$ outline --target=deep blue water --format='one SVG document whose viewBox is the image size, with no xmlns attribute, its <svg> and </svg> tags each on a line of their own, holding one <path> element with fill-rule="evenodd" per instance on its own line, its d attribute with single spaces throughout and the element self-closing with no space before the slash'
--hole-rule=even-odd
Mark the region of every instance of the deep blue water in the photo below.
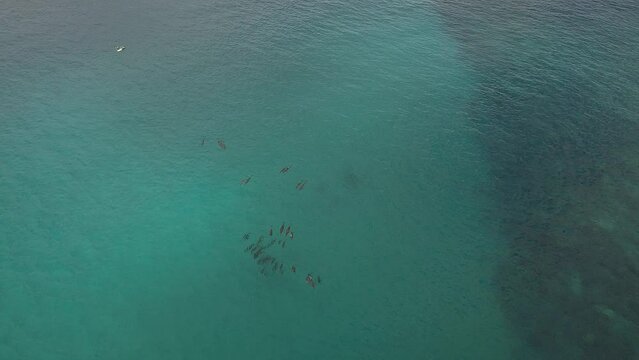
<svg viewBox="0 0 639 360">
<path fill-rule="evenodd" d="M 6 1 L 0 4 L 0 78 L 0 344 L 1 359 L 639 359 L 639 229 L 635 220 L 639 205 L 639 135 L 639 7 L 631 2 L 474 1 L 376 2 L 124 1 Z"/>
</svg>

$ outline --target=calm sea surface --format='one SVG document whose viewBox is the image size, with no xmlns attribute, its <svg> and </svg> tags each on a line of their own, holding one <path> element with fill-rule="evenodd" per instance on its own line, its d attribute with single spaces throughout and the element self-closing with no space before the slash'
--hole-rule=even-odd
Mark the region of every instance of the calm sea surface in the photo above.
<svg viewBox="0 0 639 360">
<path fill-rule="evenodd" d="M 0 360 L 175 359 L 639 359 L 639 71 L 639 4 L 632 1 L 477 0 L 389 1 L 94 0 L 4 1 L 0 4 L 0 312 Z"/>
</svg>

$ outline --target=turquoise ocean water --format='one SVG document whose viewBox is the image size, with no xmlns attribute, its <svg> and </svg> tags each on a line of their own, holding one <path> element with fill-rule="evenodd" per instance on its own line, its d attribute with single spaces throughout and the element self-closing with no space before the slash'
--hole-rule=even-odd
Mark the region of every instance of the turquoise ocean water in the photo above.
<svg viewBox="0 0 639 360">
<path fill-rule="evenodd" d="M 638 85 L 637 7 L 596 3 L 591 13 L 572 12 L 578 5 L 566 4 L 564 9 L 484 2 L 244 1 L 8 1 L 0 4 L 0 42 L 6 48 L 0 55 L 0 242 L 0 359 L 474 359 L 637 358 L 639 310 L 638 232 L 632 216 L 638 208 L 636 140 Z M 283 267 L 274 273 L 246 248 L 260 239 L 281 239 L 280 224 L 292 227 L 294 238 L 263 250 Z M 321 281 L 314 289 L 304 281 L 309 273 Z M 582 27 L 558 25 L 572 20 L 586 22 Z"/>
</svg>

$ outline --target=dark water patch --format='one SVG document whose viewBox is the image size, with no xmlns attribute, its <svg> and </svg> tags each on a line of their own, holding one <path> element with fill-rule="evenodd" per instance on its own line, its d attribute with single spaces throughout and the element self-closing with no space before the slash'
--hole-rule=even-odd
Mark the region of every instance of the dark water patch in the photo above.
<svg viewBox="0 0 639 360">
<path fill-rule="evenodd" d="M 343 176 L 342 180 L 345 187 L 350 190 L 354 190 L 360 187 L 362 182 L 362 179 L 356 174 L 352 172 L 348 172 Z"/>
<path fill-rule="evenodd" d="M 478 2 L 438 1 L 437 6 L 444 18 L 449 32 L 459 41 L 463 56 L 475 69 L 482 85 L 470 110 L 481 141 L 490 160 L 497 190 L 495 195 L 503 205 L 502 230 L 511 241 L 509 257 L 501 264 L 497 280 L 498 293 L 504 310 L 516 329 L 545 359 L 636 359 L 639 355 L 639 252 L 639 227 L 634 220 L 639 209 L 639 124 L 639 67 L 633 65 L 639 58 L 639 12 L 636 3 L 591 1 L 583 2 L 518 1 L 500 2 L 487 0 Z"/>
<path fill-rule="evenodd" d="M 360 188 L 364 183 L 364 179 L 352 166 L 348 166 L 342 170 L 341 175 L 340 181 L 343 187 L 349 190 L 356 190 Z"/>
<path fill-rule="evenodd" d="M 519 225 L 507 223 L 510 228 L 506 229 L 509 234 L 519 234 L 512 240 L 510 260 L 503 263 L 498 281 L 504 309 L 531 343 L 546 353 L 565 358 L 601 359 L 607 356 L 622 359 L 633 359 L 637 355 L 636 340 L 639 336 L 639 302 L 639 280 L 637 226 L 633 220 L 638 198 L 628 195 L 636 190 L 626 189 L 625 199 L 618 198 L 620 186 L 608 187 L 603 179 L 595 184 L 576 188 L 569 196 L 573 199 L 564 211 L 550 220 L 535 218 L 536 212 L 529 216 L 529 222 Z M 614 173 L 614 169 L 606 169 L 606 178 Z"/>
</svg>

